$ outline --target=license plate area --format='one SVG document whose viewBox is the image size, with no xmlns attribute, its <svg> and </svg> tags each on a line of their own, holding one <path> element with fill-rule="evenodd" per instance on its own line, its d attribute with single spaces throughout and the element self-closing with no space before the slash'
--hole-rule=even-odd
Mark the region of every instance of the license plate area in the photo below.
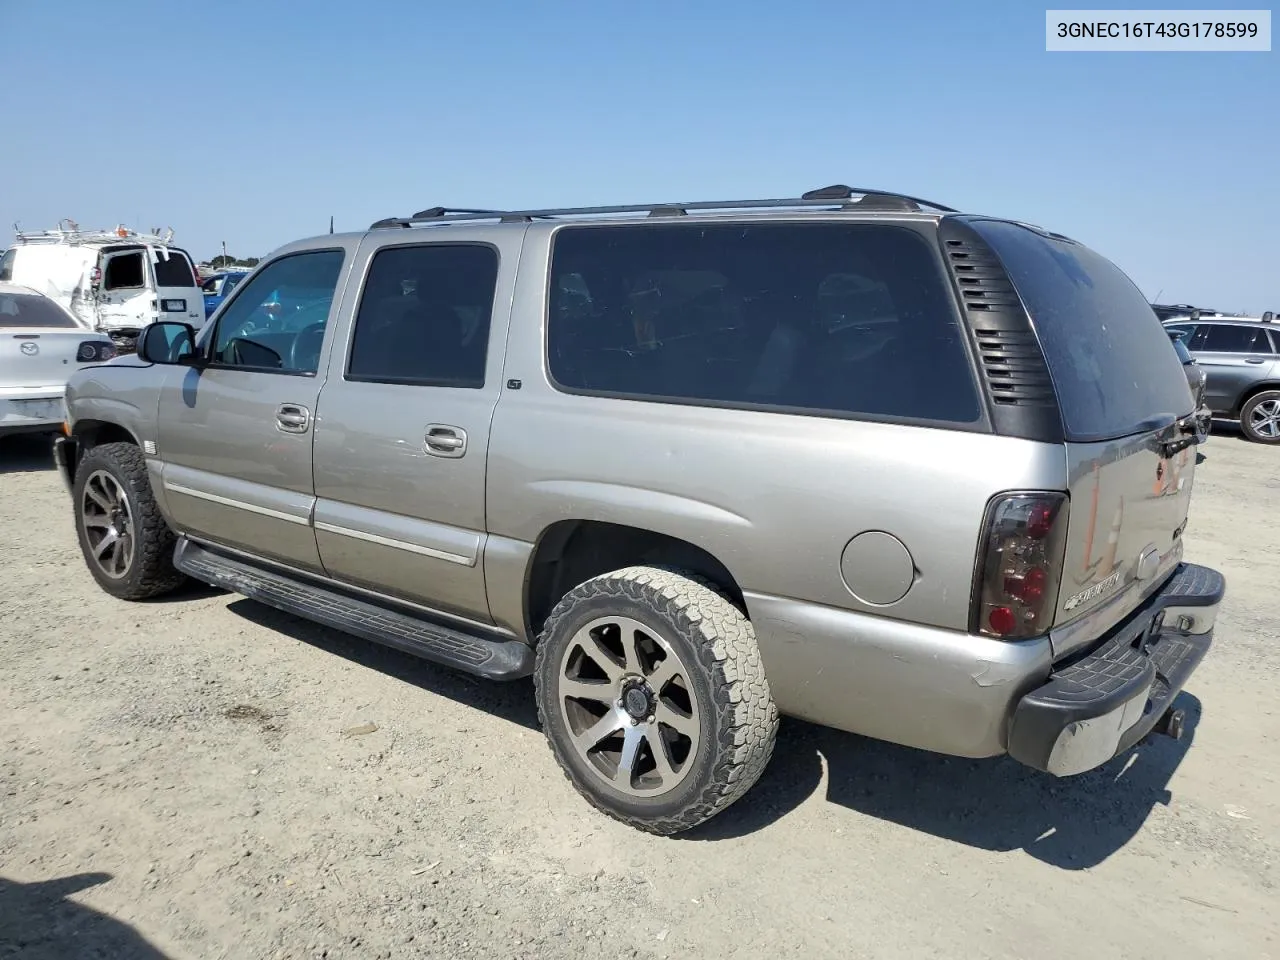
<svg viewBox="0 0 1280 960">
<path fill-rule="evenodd" d="M 187 301 L 184 299 L 164 299 L 162 302 L 162 307 L 165 312 L 185 312 L 187 307 Z"/>
<path fill-rule="evenodd" d="M 10 401 L 10 410 L 20 419 L 42 421 L 61 420 L 63 415 L 62 400 L 58 398 L 37 398 L 33 399 L 19 399 Z"/>
</svg>

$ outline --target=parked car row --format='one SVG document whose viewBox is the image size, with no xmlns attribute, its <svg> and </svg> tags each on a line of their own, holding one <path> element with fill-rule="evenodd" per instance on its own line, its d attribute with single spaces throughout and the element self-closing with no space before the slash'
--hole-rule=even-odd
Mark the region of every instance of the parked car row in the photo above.
<svg viewBox="0 0 1280 960">
<path fill-rule="evenodd" d="M 54 299 L 89 328 L 110 336 L 120 353 L 131 351 L 142 328 L 160 319 L 182 320 L 199 329 L 205 320 L 196 270 L 188 252 L 172 244 L 172 234 L 141 233 L 121 226 L 111 230 L 83 230 L 72 221 L 65 221 L 53 230 L 17 233 L 14 244 L 0 256 L 0 281 L 26 286 Z"/>
</svg>

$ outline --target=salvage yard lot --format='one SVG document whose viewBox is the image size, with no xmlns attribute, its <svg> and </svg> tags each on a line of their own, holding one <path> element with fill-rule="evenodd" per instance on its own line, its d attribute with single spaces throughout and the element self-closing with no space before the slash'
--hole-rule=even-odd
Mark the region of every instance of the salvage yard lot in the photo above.
<svg viewBox="0 0 1280 960">
<path fill-rule="evenodd" d="M 1182 696 L 1189 727 L 1184 741 L 1156 740 L 1097 772 L 1058 782 L 1004 760 L 947 759 L 785 720 L 771 767 L 746 798 L 697 831 L 671 840 L 642 835 L 593 812 L 566 783 L 537 729 L 530 684 L 488 685 L 277 613 L 246 600 L 195 588 L 167 601 L 134 606 L 106 597 L 84 569 L 73 535 L 70 505 L 41 440 L 0 442 L 0 957 L 834 957 L 1280 957 L 1280 603 L 1280 452 L 1216 432 L 1197 474 L 1186 557 L 1224 571 L 1229 585 L 1214 647 Z"/>
</svg>

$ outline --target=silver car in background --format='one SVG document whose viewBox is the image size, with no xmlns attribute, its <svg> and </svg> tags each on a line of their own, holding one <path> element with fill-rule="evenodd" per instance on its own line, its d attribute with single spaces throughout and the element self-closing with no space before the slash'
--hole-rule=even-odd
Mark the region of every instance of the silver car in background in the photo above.
<svg viewBox="0 0 1280 960">
<path fill-rule="evenodd" d="M 115 356 L 115 348 L 107 336 L 88 329 L 69 312 L 49 298 L 28 287 L 0 282 L 0 437 L 15 433 L 59 430 L 64 419 L 64 395 L 68 378 L 83 366 L 108 360 Z"/>
<path fill-rule="evenodd" d="M 1204 401 L 1214 418 L 1237 423 L 1245 437 L 1253 442 L 1271 445 L 1280 444 L 1280 330 L 1269 312 L 1262 319 L 1227 317 L 1201 318 L 1167 322 L 1164 329 L 1170 334 L 1179 336 L 1206 377 Z"/>
</svg>

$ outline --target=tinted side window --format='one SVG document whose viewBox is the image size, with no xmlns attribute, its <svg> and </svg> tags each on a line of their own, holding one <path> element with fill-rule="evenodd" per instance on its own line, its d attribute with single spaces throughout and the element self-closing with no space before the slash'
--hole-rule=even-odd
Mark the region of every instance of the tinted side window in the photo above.
<svg viewBox="0 0 1280 960">
<path fill-rule="evenodd" d="M 0 258 L 0 282 L 12 282 L 12 277 L 13 266 L 16 259 L 16 249 L 8 249 Z"/>
<path fill-rule="evenodd" d="M 342 250 L 324 250 L 288 255 L 272 262 L 241 288 L 233 300 L 226 304 L 213 339 L 211 362 L 217 365 L 269 371 L 309 374 L 316 372 L 326 327 L 344 257 Z"/>
<path fill-rule="evenodd" d="M 498 270 L 498 253 L 491 247 L 474 244 L 434 244 L 386 248 L 373 255 L 354 327 L 347 377 L 352 380 L 472 388 L 483 388 L 490 324 Z"/>
<path fill-rule="evenodd" d="M 1270 353 L 1270 345 L 1263 330 L 1247 326 L 1224 324 L 1208 324 L 1206 328 L 1206 334 L 1199 349 L 1209 352 L 1244 353 L 1257 352 Z"/>
<path fill-rule="evenodd" d="M 1148 428 L 1153 418 L 1179 417 L 1192 411 L 1192 397 L 1175 353 L 1166 347 L 1167 335 L 1143 294 L 1116 265 L 1083 245 L 1055 238 L 1011 222 L 978 220 L 972 223 L 999 256 L 1030 314 L 1052 378 L 1068 440 L 1101 441 L 1129 435 Z"/>
<path fill-rule="evenodd" d="M 104 290 L 145 288 L 143 255 L 140 251 L 135 253 L 119 254 L 110 257 L 107 262 L 103 283 Z"/>
<path fill-rule="evenodd" d="M 967 423 L 979 421 L 982 409 L 963 336 L 935 251 L 922 235 L 898 225 L 822 223 L 682 224 L 565 227 L 557 233 L 553 245 L 547 346 L 550 375 L 563 390 L 634 398 L 773 408 L 785 411 Z"/>
</svg>

